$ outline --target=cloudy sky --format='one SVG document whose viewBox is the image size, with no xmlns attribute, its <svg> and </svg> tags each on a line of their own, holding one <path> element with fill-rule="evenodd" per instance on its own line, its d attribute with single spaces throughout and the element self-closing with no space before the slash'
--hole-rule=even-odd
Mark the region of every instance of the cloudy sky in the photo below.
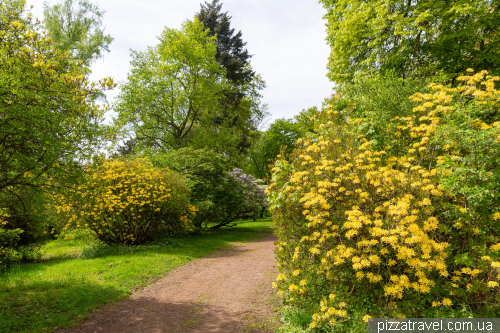
<svg viewBox="0 0 500 333">
<path fill-rule="evenodd" d="M 241 30 L 249 52 L 254 55 L 251 60 L 254 70 L 262 75 L 268 86 L 263 92 L 263 101 L 268 104 L 272 119 L 293 117 L 303 109 L 314 106 L 321 106 L 323 99 L 331 94 L 333 85 L 326 77 L 326 66 L 329 50 L 325 40 L 326 35 L 323 17 L 325 11 L 316 0 L 221 0 L 223 5 L 222 9 L 232 16 L 231 25 L 236 31 Z M 130 49 L 143 50 L 158 43 L 157 39 L 164 27 L 179 28 L 184 20 L 193 18 L 200 8 L 200 0 L 92 0 L 106 13 L 104 17 L 105 31 L 115 39 L 110 46 L 111 52 L 95 62 L 92 67 L 92 79 L 110 76 L 120 83 L 125 80 L 129 71 Z M 34 5 L 32 13 L 42 21 L 44 0 L 27 0 L 28 5 Z M 118 92 L 118 88 L 108 94 L 108 99 L 111 103 Z M 47 0 L 51 6 L 63 0 Z"/>
</svg>

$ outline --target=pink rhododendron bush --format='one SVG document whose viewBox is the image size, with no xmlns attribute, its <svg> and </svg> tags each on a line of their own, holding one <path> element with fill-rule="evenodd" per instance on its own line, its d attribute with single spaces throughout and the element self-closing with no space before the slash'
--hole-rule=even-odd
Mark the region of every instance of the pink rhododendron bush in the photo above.
<svg viewBox="0 0 500 333">
<path fill-rule="evenodd" d="M 426 93 L 417 93 L 409 98 L 416 104 L 411 113 L 395 117 L 381 127 L 377 117 L 354 118 L 350 107 L 336 97 L 320 118 L 316 133 L 298 141 L 298 146 L 289 162 L 283 157 L 276 160 L 268 193 L 278 240 L 276 251 L 280 273 L 274 286 L 291 306 L 312 309 L 311 330 L 363 328 L 369 317 L 398 317 L 497 316 L 499 312 L 500 223 L 500 91 L 494 89 L 499 80 L 484 71 L 476 74 L 471 71 L 457 79 L 462 83 L 453 89 L 432 83 Z M 360 131 L 368 124 L 384 128 L 377 138 Z"/>
<path fill-rule="evenodd" d="M 239 168 L 235 168 L 228 174 L 233 178 L 240 184 L 240 190 L 243 199 L 242 206 L 241 210 L 245 212 L 257 212 L 268 207 L 269 204 L 266 196 L 264 192 L 263 185 L 258 185 L 259 180 L 255 179 L 252 175 L 246 174 Z"/>
</svg>

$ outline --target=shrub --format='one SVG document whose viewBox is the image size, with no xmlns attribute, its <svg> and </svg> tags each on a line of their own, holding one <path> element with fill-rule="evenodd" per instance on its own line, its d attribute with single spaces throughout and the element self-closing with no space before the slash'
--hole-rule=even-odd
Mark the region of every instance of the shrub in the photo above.
<svg viewBox="0 0 500 333">
<path fill-rule="evenodd" d="M 227 172 L 231 167 L 231 163 L 227 160 L 225 156 L 209 149 L 201 149 L 183 148 L 177 150 L 166 156 L 164 161 L 156 163 L 163 164 L 184 175 L 189 179 L 189 186 L 191 190 L 191 197 L 192 203 L 200 210 L 193 221 L 195 226 L 199 228 L 210 223 L 215 223 L 223 225 L 233 221 L 243 202 L 239 183 L 233 177 L 227 177 Z"/>
<path fill-rule="evenodd" d="M 411 115 L 393 117 L 381 134 L 388 146 L 373 145 L 360 131 L 360 127 L 375 119 L 353 119 L 348 108 L 335 112 L 335 99 L 332 109 L 322 115 L 318 132 L 298 141 L 298 146 L 290 163 L 282 156 L 275 164 L 271 183 L 268 189 L 278 241 L 276 250 L 280 271 L 275 286 L 292 306 L 315 309 L 310 327 L 329 330 L 334 325 L 362 328 L 369 317 L 401 317 L 492 316 L 499 311 L 499 270 L 500 231 L 498 226 L 500 199 L 500 124 L 499 120 L 500 92 L 494 88 L 499 79 L 482 72 L 458 78 L 464 85 L 454 88 L 430 84 L 433 93 L 412 95 L 412 100 L 420 105 L 414 108 Z"/>
<path fill-rule="evenodd" d="M 82 228 L 87 228 L 95 232 L 96 237 L 107 244 L 141 244 L 154 239 L 162 231 L 177 233 L 191 228 L 189 216 L 195 213 L 196 209 L 189 204 L 189 191 L 186 180 L 183 176 L 168 169 L 157 169 L 144 159 L 126 160 L 107 160 L 100 166 L 93 166 L 88 176 L 86 183 L 77 187 L 73 195 L 61 196 L 57 213 L 66 213 L 69 219 L 65 230 L 71 227 Z"/>
<path fill-rule="evenodd" d="M 45 207 L 47 200 L 47 195 L 37 188 L 26 188 L 23 192 L 12 190 L 11 192 L 5 191 L 0 194 L 0 207 L 4 207 L 0 212 L 0 266 L 4 267 L 18 261 L 27 261 L 39 258 L 39 249 L 46 239 L 48 220 Z"/>
<path fill-rule="evenodd" d="M 255 214 L 260 211 L 268 207 L 268 201 L 264 191 L 265 186 L 259 183 L 263 182 L 258 180 L 251 175 L 245 174 L 240 168 L 236 168 L 228 174 L 235 179 L 241 186 L 240 191 L 243 198 L 243 204 L 238 206 L 242 212 L 240 213 L 245 213 L 250 212 Z"/>
</svg>

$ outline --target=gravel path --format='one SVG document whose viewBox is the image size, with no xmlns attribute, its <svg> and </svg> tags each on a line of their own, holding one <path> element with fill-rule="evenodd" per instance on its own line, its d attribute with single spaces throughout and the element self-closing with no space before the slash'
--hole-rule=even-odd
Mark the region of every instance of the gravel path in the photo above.
<svg viewBox="0 0 500 333">
<path fill-rule="evenodd" d="M 199 260 L 194 261 L 171 272 L 170 274 L 144 289 L 132 295 L 129 299 L 119 302 L 93 314 L 84 322 L 78 326 L 60 331 L 70 333 L 92 333 L 96 332 L 117 333 L 174 333 L 178 332 L 187 333 L 262 333 L 273 332 L 276 322 L 273 308 L 278 300 L 270 286 L 272 280 L 277 273 L 273 242 L 277 239 L 273 236 L 269 235 L 250 243 L 235 246 Z"/>
</svg>

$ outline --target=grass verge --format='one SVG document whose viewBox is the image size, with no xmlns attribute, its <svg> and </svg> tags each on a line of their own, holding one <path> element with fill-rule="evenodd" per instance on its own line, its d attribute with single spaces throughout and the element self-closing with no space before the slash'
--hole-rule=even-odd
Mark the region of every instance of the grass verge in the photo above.
<svg viewBox="0 0 500 333">
<path fill-rule="evenodd" d="M 241 222 L 235 227 L 203 232 L 176 238 L 166 238 L 146 245 L 129 247 L 100 245 L 96 243 L 90 244 L 82 239 L 68 240 L 54 240 L 45 245 L 43 259 L 38 263 L 19 265 L 0 275 L 0 332 L 49 332 L 57 328 L 73 326 L 87 318 L 90 312 L 105 305 L 127 297 L 133 291 L 152 283 L 172 270 L 192 260 L 205 256 L 233 243 L 252 240 L 272 232 L 269 219 L 261 219 L 256 222 Z"/>
</svg>

